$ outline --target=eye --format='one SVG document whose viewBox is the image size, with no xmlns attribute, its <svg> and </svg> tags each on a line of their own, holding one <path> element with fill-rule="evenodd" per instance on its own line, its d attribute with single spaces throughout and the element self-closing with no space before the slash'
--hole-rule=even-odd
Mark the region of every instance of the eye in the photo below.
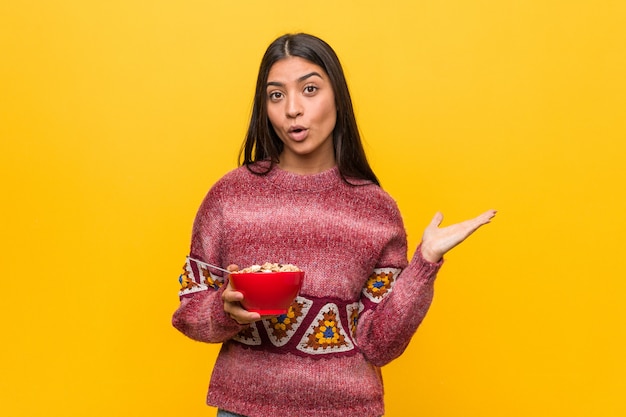
<svg viewBox="0 0 626 417">
<path fill-rule="evenodd" d="M 318 89 L 318 87 L 314 85 L 308 85 L 304 87 L 304 93 L 308 95 L 311 95 L 315 93 Z"/>
<path fill-rule="evenodd" d="M 277 91 L 273 91 L 268 94 L 268 98 L 272 101 L 275 102 L 280 100 L 283 96 L 283 95 L 281 92 Z"/>
</svg>

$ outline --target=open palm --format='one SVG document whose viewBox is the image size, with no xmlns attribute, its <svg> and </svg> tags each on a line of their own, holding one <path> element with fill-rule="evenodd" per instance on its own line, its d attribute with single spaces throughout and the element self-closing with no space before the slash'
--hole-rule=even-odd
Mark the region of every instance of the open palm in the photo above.
<svg viewBox="0 0 626 417">
<path fill-rule="evenodd" d="M 431 262 L 438 262 L 443 256 L 447 252 L 462 242 L 480 227 L 490 222 L 497 212 L 494 210 L 489 210 L 476 217 L 468 220 L 445 227 L 439 227 L 443 220 L 443 213 L 437 212 L 425 230 L 423 236 L 421 246 L 422 256 L 427 260 Z"/>
</svg>

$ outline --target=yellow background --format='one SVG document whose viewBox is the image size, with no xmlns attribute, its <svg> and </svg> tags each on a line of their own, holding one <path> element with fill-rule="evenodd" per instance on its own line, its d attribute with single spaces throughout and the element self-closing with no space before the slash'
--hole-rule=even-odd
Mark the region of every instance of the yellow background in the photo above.
<svg viewBox="0 0 626 417">
<path fill-rule="evenodd" d="M 259 61 L 266 45 L 283 32 L 307 31 L 325 38 L 337 51 L 345 67 L 367 151 L 384 187 L 396 198 L 405 218 L 412 251 L 435 210 L 444 211 L 446 225 L 493 207 L 500 211 L 495 221 L 450 254 L 437 282 L 434 306 L 404 355 L 384 369 L 388 416 L 626 416 L 625 222 L 626 102 L 626 2 L 620 0 L 438 1 L 324 1 L 310 2 L 181 0 L 39 1 L 3 1 L 0 7 L 0 123 L 2 322 L 0 413 L 4 416 L 210 416 L 215 413 L 203 401 L 217 347 L 193 342 L 170 327 L 170 316 L 178 304 L 178 275 L 187 251 L 194 212 L 211 184 L 233 167 L 246 128 Z"/>
</svg>

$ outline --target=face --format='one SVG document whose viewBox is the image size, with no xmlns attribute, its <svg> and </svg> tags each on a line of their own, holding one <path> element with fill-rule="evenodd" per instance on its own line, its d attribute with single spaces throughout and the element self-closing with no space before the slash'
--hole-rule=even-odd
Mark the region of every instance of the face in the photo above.
<svg viewBox="0 0 626 417">
<path fill-rule="evenodd" d="M 336 123 L 336 109 L 334 93 L 328 76 L 322 68 L 302 58 L 296 57 L 288 57 L 278 61 L 270 68 L 266 90 L 267 111 L 270 122 L 284 146 L 279 165 L 284 169 L 296 172 L 307 173 L 321 172 L 334 166 L 335 160 L 332 134 Z"/>
</svg>

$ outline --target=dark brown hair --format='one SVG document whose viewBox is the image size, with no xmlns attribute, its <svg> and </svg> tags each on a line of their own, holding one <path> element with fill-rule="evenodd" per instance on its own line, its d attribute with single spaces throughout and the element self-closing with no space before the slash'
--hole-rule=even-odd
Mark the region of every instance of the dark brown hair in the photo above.
<svg viewBox="0 0 626 417">
<path fill-rule="evenodd" d="M 349 91 L 343 70 L 336 53 L 325 41 L 309 34 L 300 33 L 283 35 L 271 43 L 263 56 L 258 74 L 251 118 L 246 137 L 239 156 L 240 165 L 244 165 L 255 174 L 265 175 L 279 162 L 279 156 L 283 149 L 283 144 L 275 132 L 267 116 L 266 87 L 269 72 L 274 63 L 287 57 L 300 57 L 322 68 L 329 76 L 335 97 L 337 113 L 336 125 L 333 131 L 333 142 L 335 157 L 341 177 L 348 183 L 350 178 L 368 180 L 378 185 L 381 185 L 368 162 L 362 144 Z M 255 161 L 269 160 L 270 162 L 266 169 L 259 170 L 258 166 L 252 167 Z"/>
</svg>

